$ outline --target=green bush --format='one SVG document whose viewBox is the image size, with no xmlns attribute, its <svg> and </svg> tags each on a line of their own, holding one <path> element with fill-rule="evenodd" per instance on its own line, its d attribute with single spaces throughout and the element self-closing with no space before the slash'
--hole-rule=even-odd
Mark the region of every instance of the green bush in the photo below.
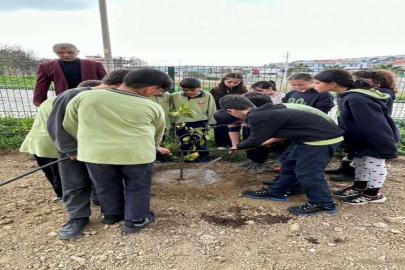
<svg viewBox="0 0 405 270">
<path fill-rule="evenodd" d="M 404 155 L 405 153 L 405 120 L 397 120 L 396 123 L 400 132 L 401 136 L 401 138 L 398 144 L 398 150 L 399 154 Z"/>
<path fill-rule="evenodd" d="M 32 126 L 33 122 L 33 118 L 24 118 L 20 119 L 16 118 L 7 117 L 5 118 L 0 118 L 0 151 L 11 150 L 19 148 L 24 139 L 30 130 Z"/>
</svg>

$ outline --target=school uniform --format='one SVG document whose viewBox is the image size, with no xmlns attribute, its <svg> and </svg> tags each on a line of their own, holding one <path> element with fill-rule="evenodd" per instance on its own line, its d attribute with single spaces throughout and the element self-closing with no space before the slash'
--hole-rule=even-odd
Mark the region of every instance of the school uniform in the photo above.
<svg viewBox="0 0 405 270">
<path fill-rule="evenodd" d="M 292 103 L 310 106 L 320 110 L 325 113 L 329 113 L 330 110 L 335 106 L 332 95 L 329 93 L 320 93 L 315 90 L 311 88 L 305 91 L 306 92 L 301 92 L 297 90 L 293 90 L 287 93 L 282 100 L 284 104 L 285 103 Z"/>
<path fill-rule="evenodd" d="M 101 209 L 105 215 L 124 216 L 126 220 L 139 220 L 150 216 L 150 196 L 152 167 L 156 156 L 155 152 L 161 141 L 165 130 L 165 115 L 162 107 L 143 96 L 116 89 L 103 90 L 82 92 L 69 102 L 63 123 L 63 127 L 78 143 L 77 159 L 85 162 L 95 186 L 100 201 Z"/>
<path fill-rule="evenodd" d="M 86 164 L 80 161 L 68 159 L 63 162 L 59 163 L 59 169 L 61 177 L 63 196 L 62 200 L 68 213 L 69 219 L 80 218 L 86 218 L 90 217 L 91 213 L 90 201 L 98 203 L 98 198 L 87 169 Z M 47 122 L 47 129 L 51 138 L 57 147 L 59 158 L 63 158 L 77 155 L 77 142 L 63 127 L 63 123 L 68 103 L 75 97 L 82 92 L 90 90 L 92 89 L 88 87 L 81 88 L 71 89 L 57 96 L 53 102 L 53 107 Z"/>
<path fill-rule="evenodd" d="M 268 139 L 273 138 L 286 138 L 291 140 L 290 144 L 281 156 L 282 171 L 279 180 L 274 185 L 269 188 L 271 193 L 279 196 L 283 196 L 290 191 L 291 187 L 298 181 L 305 192 L 310 203 L 328 206 L 335 206 L 328 189 L 328 185 L 322 174 L 323 171 L 330 161 L 333 156 L 334 152 L 343 138 L 343 130 L 338 127 L 326 114 L 322 115 L 307 111 L 287 108 L 284 104 L 275 105 L 271 104 L 267 104 L 250 110 L 246 117 L 245 122 L 249 124 L 251 129 L 251 135 L 245 140 L 238 144 L 237 149 L 245 149 L 258 146 Z"/>
<path fill-rule="evenodd" d="M 170 130 L 171 126 L 171 122 L 169 112 L 170 114 L 170 93 L 166 93 L 162 95 L 157 95 L 149 97 L 149 99 L 158 104 L 162 107 L 165 114 L 166 130 L 167 133 Z"/>
<path fill-rule="evenodd" d="M 184 140 L 189 133 L 187 129 L 190 128 L 203 128 L 201 133 L 205 133 L 207 125 L 214 125 L 216 122 L 213 116 L 216 110 L 215 100 L 211 94 L 203 91 L 200 91 L 199 95 L 195 97 L 190 97 L 184 94 L 184 92 L 177 92 L 171 95 L 171 101 L 170 101 L 173 111 L 177 111 L 182 104 L 189 106 L 196 114 L 192 118 L 183 116 L 175 117 L 173 120 L 175 125 L 178 126 L 185 122 L 185 127 L 180 127 L 176 129 L 177 137 L 178 135 L 180 141 L 182 150 L 187 150 L 192 149 L 194 145 L 197 150 L 207 150 L 206 143 L 206 137 L 202 134 L 191 136 L 188 141 Z M 205 157 L 210 153 L 206 152 L 199 152 L 199 158 Z M 199 142 L 201 138 L 204 142 L 203 143 Z"/>
<path fill-rule="evenodd" d="M 57 150 L 47 131 L 46 125 L 52 106 L 54 98 L 50 98 L 42 103 L 35 118 L 32 128 L 24 140 L 20 148 L 20 152 L 26 152 L 34 155 L 38 165 L 41 167 L 57 160 L 58 156 Z M 55 193 L 56 193 L 57 197 L 62 198 L 62 190 L 61 179 L 57 163 L 47 168 L 42 169 L 46 177 L 51 184 Z"/>
</svg>

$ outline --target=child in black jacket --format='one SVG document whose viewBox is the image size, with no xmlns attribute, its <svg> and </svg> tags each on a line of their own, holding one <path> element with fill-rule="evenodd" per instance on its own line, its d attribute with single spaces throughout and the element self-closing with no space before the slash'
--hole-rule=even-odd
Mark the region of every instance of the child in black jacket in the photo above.
<svg viewBox="0 0 405 270">
<path fill-rule="evenodd" d="M 375 85 L 372 80 L 360 79 L 354 81 L 351 74 L 343 70 L 332 69 L 321 72 L 315 76 L 315 86 L 317 90 L 322 93 L 332 91 L 338 93 L 338 104 L 340 112 L 338 119 L 339 127 L 345 130 L 344 136 L 345 141 L 354 157 L 355 169 L 355 182 L 352 186 L 339 190 L 335 190 L 333 194 L 342 198 L 343 201 L 350 204 L 359 205 L 374 202 L 383 202 L 387 199 L 379 191 L 386 179 L 387 171 L 385 164 L 385 159 L 389 159 L 397 157 L 397 143 L 400 138 L 399 132 L 393 120 L 390 116 L 386 101 L 390 96 L 374 89 Z"/>
</svg>

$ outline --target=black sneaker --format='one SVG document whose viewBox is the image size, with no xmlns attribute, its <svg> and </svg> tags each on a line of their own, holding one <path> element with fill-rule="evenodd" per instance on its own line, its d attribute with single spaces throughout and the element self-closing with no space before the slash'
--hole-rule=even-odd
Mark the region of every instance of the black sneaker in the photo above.
<svg viewBox="0 0 405 270">
<path fill-rule="evenodd" d="M 57 234 L 57 236 L 61 239 L 72 239 L 78 237 L 83 231 L 85 227 L 89 222 L 89 218 L 74 218 L 69 220 Z"/>
<path fill-rule="evenodd" d="M 359 194 L 359 195 L 345 198 L 341 198 L 344 203 L 355 205 L 363 205 L 369 203 L 382 203 L 386 201 L 386 197 L 380 193 L 379 193 L 375 196 L 371 196 L 363 194 Z"/>
<path fill-rule="evenodd" d="M 103 225 L 104 224 L 110 225 L 115 224 L 123 220 L 124 220 L 124 216 L 122 215 L 105 215 L 103 219 L 100 221 Z"/>
<path fill-rule="evenodd" d="M 361 194 L 367 189 L 360 189 L 354 188 L 351 186 L 349 187 L 332 191 L 331 193 L 334 195 L 342 198 L 356 196 Z"/>
<path fill-rule="evenodd" d="M 288 211 L 293 214 L 298 215 L 314 215 L 321 212 L 329 213 L 333 213 L 337 212 L 337 209 L 335 205 L 331 206 L 324 206 L 319 204 L 315 204 L 307 203 L 306 204 L 298 206 L 296 206 L 288 208 Z"/>
<path fill-rule="evenodd" d="M 335 174 L 337 175 L 332 175 L 329 179 L 329 181 L 336 182 L 354 182 L 355 180 L 355 176 L 354 174 L 348 175 L 350 174 Z"/>
<path fill-rule="evenodd" d="M 290 198 L 286 195 L 288 194 L 282 195 L 276 195 L 271 193 L 269 189 L 260 189 L 262 190 L 252 191 L 247 191 L 243 192 L 243 196 L 255 199 L 267 199 L 277 201 L 288 201 L 289 199 Z"/>
<path fill-rule="evenodd" d="M 136 233 L 140 231 L 144 228 L 150 223 L 155 221 L 155 217 L 153 212 L 150 212 L 150 215 L 147 217 L 143 219 L 138 221 L 130 220 L 126 220 L 124 224 L 121 228 L 121 231 L 129 233 Z"/>
<path fill-rule="evenodd" d="M 327 174 L 354 174 L 355 172 L 355 168 L 351 166 L 350 165 L 352 161 L 348 160 L 343 160 L 338 168 L 327 168 L 323 171 Z"/>
</svg>

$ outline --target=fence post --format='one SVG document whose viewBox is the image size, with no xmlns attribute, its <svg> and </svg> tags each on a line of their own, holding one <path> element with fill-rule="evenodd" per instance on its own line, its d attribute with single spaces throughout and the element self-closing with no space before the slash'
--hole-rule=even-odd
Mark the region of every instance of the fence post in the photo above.
<svg viewBox="0 0 405 270">
<path fill-rule="evenodd" d="M 173 81 L 173 86 L 169 91 L 169 93 L 174 93 L 175 91 L 175 67 L 173 66 L 169 66 L 168 69 L 168 74 Z"/>
</svg>

